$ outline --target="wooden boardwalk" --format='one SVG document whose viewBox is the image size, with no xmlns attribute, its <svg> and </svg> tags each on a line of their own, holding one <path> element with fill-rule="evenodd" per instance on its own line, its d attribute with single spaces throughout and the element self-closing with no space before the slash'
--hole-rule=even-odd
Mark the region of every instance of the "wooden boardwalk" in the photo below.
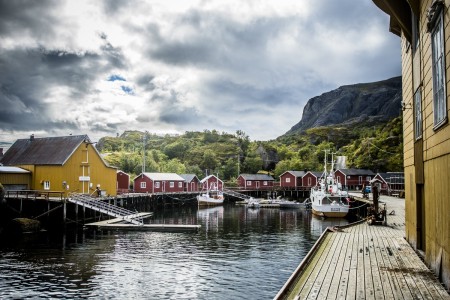
<svg viewBox="0 0 450 300">
<path fill-rule="evenodd" d="M 285 285 L 275 297 L 275 299 L 450 299 L 450 296 L 434 275 L 426 266 L 405 239 L 405 214 L 404 199 L 381 196 L 381 201 L 387 204 L 387 226 L 369 225 L 365 222 L 342 228 L 336 228 L 324 232 L 315 246 L 305 258 Z"/>
</svg>

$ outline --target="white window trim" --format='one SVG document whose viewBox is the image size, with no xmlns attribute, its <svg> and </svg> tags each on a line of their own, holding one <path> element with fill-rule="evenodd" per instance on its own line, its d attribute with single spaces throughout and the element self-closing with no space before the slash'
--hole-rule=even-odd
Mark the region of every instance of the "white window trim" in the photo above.
<svg viewBox="0 0 450 300">
<path fill-rule="evenodd" d="M 146 182 L 144 181 L 140 183 L 140 188 L 146 188 Z"/>
<path fill-rule="evenodd" d="M 263 181 L 263 185 L 266 186 L 268 185 L 268 182 L 267 181 Z"/>
<path fill-rule="evenodd" d="M 155 182 L 155 188 L 160 188 L 160 182 Z"/>
<path fill-rule="evenodd" d="M 286 183 L 290 183 L 290 177 L 287 177 L 285 181 Z"/>
<path fill-rule="evenodd" d="M 422 106 L 422 102 L 421 91 L 419 87 L 414 95 L 414 127 L 415 139 L 418 140 L 422 138 L 423 130 L 423 125 Z"/>
<path fill-rule="evenodd" d="M 44 183 L 44 190 L 50 190 L 50 181 L 44 181 L 43 185 Z"/>
<path fill-rule="evenodd" d="M 170 186 L 169 184 L 170 188 L 174 188 L 174 186 L 175 186 L 173 181 L 170 181 Z"/>
<path fill-rule="evenodd" d="M 183 187 L 183 182 L 179 181 L 181 182 L 178 182 L 178 187 L 181 188 Z"/>
<path fill-rule="evenodd" d="M 445 42 L 444 35 L 443 14 L 441 10 L 438 16 L 431 32 L 432 56 L 432 67 L 433 89 L 433 105 L 434 129 L 437 129 L 447 121 L 446 91 L 445 86 L 446 81 L 445 74 L 446 70 L 445 63 Z"/>
</svg>

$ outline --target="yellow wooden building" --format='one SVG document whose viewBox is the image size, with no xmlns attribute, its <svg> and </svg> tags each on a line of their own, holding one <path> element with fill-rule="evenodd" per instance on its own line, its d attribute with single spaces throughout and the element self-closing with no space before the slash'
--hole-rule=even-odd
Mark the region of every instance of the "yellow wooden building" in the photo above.
<svg viewBox="0 0 450 300">
<path fill-rule="evenodd" d="M 14 166 L 22 168 L 31 172 L 31 176 L 30 189 L 45 191 L 64 191 L 66 196 L 70 192 L 75 192 L 87 194 L 94 194 L 98 185 L 104 195 L 116 196 L 117 169 L 107 165 L 87 135 L 40 138 L 35 138 L 33 134 L 29 139 L 19 139 L 9 148 L 2 158 L 1 163 L 6 166 Z"/>
<path fill-rule="evenodd" d="M 406 238 L 411 245 L 423 255 L 426 262 L 449 290 L 450 284 L 450 125 L 448 120 L 450 84 L 449 68 L 450 64 L 450 9 L 450 0 L 372 0 L 378 7 L 390 16 L 389 31 L 401 37 L 401 43 L 403 94 L 404 161 L 406 220 Z"/>
</svg>

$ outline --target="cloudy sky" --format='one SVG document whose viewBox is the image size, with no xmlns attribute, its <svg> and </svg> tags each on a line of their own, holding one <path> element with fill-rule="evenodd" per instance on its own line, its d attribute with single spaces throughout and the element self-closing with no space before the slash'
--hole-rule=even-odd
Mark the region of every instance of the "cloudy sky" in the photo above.
<svg viewBox="0 0 450 300">
<path fill-rule="evenodd" d="M 303 108 L 308 99 L 346 84 L 377 81 L 400 75 L 400 38 L 388 32 L 388 18 L 369 0 L 140 0 L 135 1 L 105 0 L 100 1 L 74 0 L 0 0 L 0 142 L 24 138 L 33 133 L 38 137 L 87 134 L 94 140 L 104 136 L 113 136 L 126 130 L 146 130 L 153 133 L 179 133 L 214 129 L 231 133 L 242 129 L 253 140 L 269 140 L 282 135 L 301 119 Z"/>
</svg>

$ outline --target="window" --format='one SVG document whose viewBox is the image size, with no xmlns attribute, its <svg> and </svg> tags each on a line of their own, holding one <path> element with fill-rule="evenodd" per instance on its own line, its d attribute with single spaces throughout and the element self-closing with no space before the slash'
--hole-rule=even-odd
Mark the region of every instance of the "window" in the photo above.
<svg viewBox="0 0 450 300">
<path fill-rule="evenodd" d="M 290 178 L 288 176 L 285 181 L 287 182 L 285 183 L 290 183 Z"/>
<path fill-rule="evenodd" d="M 309 176 L 307 181 L 309 182 L 307 183 L 309 187 L 310 186 L 312 185 L 312 178 L 310 177 Z"/>
<path fill-rule="evenodd" d="M 421 93 L 420 88 L 419 88 L 414 95 L 414 111 L 415 129 L 414 127 L 415 133 L 415 138 L 416 140 L 421 138 L 423 129 L 422 128 L 422 114 L 421 97 Z"/>
<path fill-rule="evenodd" d="M 247 186 L 251 186 L 252 185 L 251 181 L 247 181 L 246 184 Z"/>
<path fill-rule="evenodd" d="M 359 184 L 362 184 L 362 175 L 361 177 L 360 175 L 358 180 Z"/>
<path fill-rule="evenodd" d="M 442 10 L 435 13 L 439 16 L 436 16 L 434 24 L 432 24 L 433 28 L 431 32 L 432 53 L 433 81 L 433 98 L 434 120 L 434 128 L 438 127 L 446 121 L 447 117 L 445 81 L 445 64 L 444 41 L 444 34 Z"/>
<path fill-rule="evenodd" d="M 140 188 L 146 188 L 146 182 L 141 182 L 140 184 Z"/>
<path fill-rule="evenodd" d="M 268 185 L 268 182 L 267 181 L 263 181 L 263 185 L 266 186 Z"/>
<path fill-rule="evenodd" d="M 183 187 L 183 183 L 181 182 L 179 182 L 178 185 L 179 188 L 182 188 Z"/>
<path fill-rule="evenodd" d="M 160 182 L 155 182 L 155 188 L 160 188 Z"/>
<path fill-rule="evenodd" d="M 44 183 L 44 190 L 50 190 L 50 181 L 44 181 L 43 185 Z"/>
<path fill-rule="evenodd" d="M 173 188 L 174 186 L 174 182 L 172 182 L 174 181 L 170 182 L 170 188 Z"/>
<path fill-rule="evenodd" d="M 371 178 L 371 176 L 367 176 L 366 179 L 367 182 L 370 182 Z"/>
</svg>

